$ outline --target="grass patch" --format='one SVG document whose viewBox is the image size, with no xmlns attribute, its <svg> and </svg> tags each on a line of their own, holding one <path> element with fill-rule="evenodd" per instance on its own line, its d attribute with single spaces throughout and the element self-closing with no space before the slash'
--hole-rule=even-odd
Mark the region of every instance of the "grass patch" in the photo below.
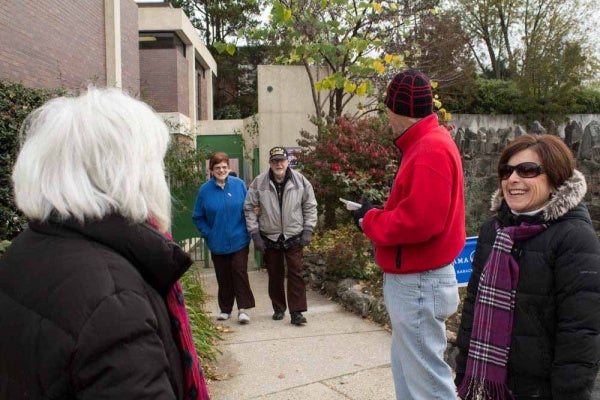
<svg viewBox="0 0 600 400">
<path fill-rule="evenodd" d="M 213 379 L 214 375 L 216 360 L 217 355 L 221 353 L 217 346 L 218 341 L 222 340 L 216 326 L 209 316 L 209 314 L 204 307 L 207 301 L 208 297 L 204 290 L 204 286 L 198 270 L 202 267 L 200 262 L 195 262 L 190 269 L 180 280 L 184 291 L 187 311 L 194 341 L 200 362 L 203 368 L 206 378 Z"/>
</svg>

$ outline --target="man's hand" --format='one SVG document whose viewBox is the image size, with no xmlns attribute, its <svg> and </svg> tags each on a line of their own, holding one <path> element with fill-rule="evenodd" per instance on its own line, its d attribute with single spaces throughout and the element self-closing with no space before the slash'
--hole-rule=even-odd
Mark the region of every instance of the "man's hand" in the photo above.
<svg viewBox="0 0 600 400">
<path fill-rule="evenodd" d="M 254 244 L 255 249 L 261 251 L 261 252 L 265 250 L 265 244 L 259 232 L 256 232 L 251 234 L 252 239 Z"/>
<path fill-rule="evenodd" d="M 362 204 L 361 208 L 357 210 L 351 211 L 353 217 L 356 225 L 358 229 L 362 231 L 362 220 L 367 212 L 374 207 L 368 199 L 364 195 L 361 199 L 361 204 Z"/>
<path fill-rule="evenodd" d="M 312 232 L 309 230 L 303 230 L 300 242 L 300 246 L 305 247 L 309 245 L 311 241 Z"/>
</svg>

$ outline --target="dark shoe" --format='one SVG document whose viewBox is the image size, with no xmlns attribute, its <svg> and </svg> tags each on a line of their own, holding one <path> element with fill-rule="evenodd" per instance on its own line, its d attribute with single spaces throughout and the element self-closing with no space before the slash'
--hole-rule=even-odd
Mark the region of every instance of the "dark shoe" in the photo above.
<svg viewBox="0 0 600 400">
<path fill-rule="evenodd" d="M 284 317 L 284 312 L 280 311 L 275 311 L 272 317 L 273 320 L 282 320 Z"/>
<path fill-rule="evenodd" d="M 301 312 L 292 312 L 291 315 L 291 324 L 297 325 L 301 325 L 306 323 L 307 321 L 305 317 L 303 316 Z"/>
</svg>

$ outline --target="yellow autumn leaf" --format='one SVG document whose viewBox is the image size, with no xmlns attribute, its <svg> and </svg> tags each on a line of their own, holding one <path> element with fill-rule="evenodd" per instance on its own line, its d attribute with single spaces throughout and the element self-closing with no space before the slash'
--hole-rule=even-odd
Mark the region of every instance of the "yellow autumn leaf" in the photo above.
<svg viewBox="0 0 600 400">
<path fill-rule="evenodd" d="M 379 73 L 381 73 L 385 72 L 385 68 L 383 64 L 379 60 L 375 60 L 372 65 L 373 69 Z"/>
<path fill-rule="evenodd" d="M 438 85 L 438 83 L 434 81 L 431 82 L 431 87 L 434 89 L 436 89 Z"/>
<path fill-rule="evenodd" d="M 331 79 L 326 79 L 322 81 L 322 85 L 323 89 L 330 89 L 330 90 L 335 88 L 335 82 Z"/>
<path fill-rule="evenodd" d="M 357 86 L 355 84 L 348 80 L 346 80 L 344 84 L 344 91 L 347 92 L 351 93 L 355 91 Z"/>
<path fill-rule="evenodd" d="M 384 61 L 389 64 L 390 63 L 394 60 L 394 56 L 390 54 L 386 54 L 384 57 Z"/>
<path fill-rule="evenodd" d="M 452 114 L 450 113 L 445 113 L 444 116 L 444 120 L 446 121 L 450 121 L 452 118 Z"/>
<path fill-rule="evenodd" d="M 442 104 L 439 100 L 434 100 L 434 104 L 436 108 L 440 108 Z"/>
<path fill-rule="evenodd" d="M 374 3 L 373 2 L 372 7 L 375 11 L 380 12 L 382 11 L 382 5 L 379 3 Z"/>
<path fill-rule="evenodd" d="M 367 84 L 363 82 L 358 86 L 356 90 L 356 94 L 359 96 L 363 96 L 367 91 Z"/>
</svg>

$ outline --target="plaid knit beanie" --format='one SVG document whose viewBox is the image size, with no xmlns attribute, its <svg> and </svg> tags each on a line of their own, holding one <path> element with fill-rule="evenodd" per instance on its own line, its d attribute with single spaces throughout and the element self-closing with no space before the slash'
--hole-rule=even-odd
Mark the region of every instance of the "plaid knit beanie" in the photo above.
<svg viewBox="0 0 600 400">
<path fill-rule="evenodd" d="M 423 118 L 433 113 L 433 99 L 431 86 L 428 77 L 420 71 L 415 69 L 410 69 L 397 73 L 389 84 L 385 100 L 386 106 L 396 114 L 414 118 Z"/>
</svg>

